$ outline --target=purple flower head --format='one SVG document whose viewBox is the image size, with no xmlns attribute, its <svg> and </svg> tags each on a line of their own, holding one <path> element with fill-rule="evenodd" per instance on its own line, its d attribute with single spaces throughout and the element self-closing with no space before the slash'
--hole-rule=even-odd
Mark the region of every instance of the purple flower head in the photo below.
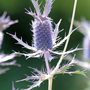
<svg viewBox="0 0 90 90">
<path fill-rule="evenodd" d="M 51 10 L 52 4 L 53 4 L 53 0 L 45 0 L 46 2 L 45 6 L 44 7 L 43 13 L 41 13 L 40 9 L 40 5 L 38 5 L 38 0 L 37 1 L 35 0 L 31 0 L 31 1 L 33 4 L 36 11 L 36 13 L 32 12 L 31 7 L 29 12 L 26 8 L 27 13 L 26 11 L 26 13 L 34 17 L 34 21 L 32 21 L 32 25 L 33 31 L 32 29 L 33 35 L 33 44 L 34 45 L 30 46 L 26 43 L 23 42 L 21 38 L 20 40 L 16 35 L 15 33 L 15 35 L 9 34 L 10 35 L 19 42 L 17 43 L 19 44 L 30 50 L 34 51 L 34 53 L 24 54 L 26 53 L 19 53 L 17 54 L 21 54 L 28 57 L 28 58 L 33 57 L 39 57 L 43 55 L 47 58 L 47 60 L 51 61 L 53 58 L 50 53 L 52 53 L 60 55 L 62 54 L 62 52 L 58 53 L 60 52 L 52 51 L 56 48 L 62 44 L 63 44 L 64 41 L 68 39 L 67 38 L 71 35 L 73 31 L 69 34 L 62 40 L 58 43 L 56 43 L 58 36 L 59 31 L 60 33 L 59 28 L 59 26 L 61 22 L 61 19 L 57 24 L 53 23 L 55 24 L 55 29 L 53 29 L 52 25 L 53 19 L 52 19 L 49 17 L 48 16 Z M 70 52 L 71 52 L 75 51 L 74 50 L 73 50 L 71 51 Z M 67 52 L 66 53 L 66 54 L 69 53 L 69 51 Z M 75 49 L 76 52 L 77 49 Z"/>
<path fill-rule="evenodd" d="M 36 12 L 36 13 L 31 12 L 33 11 L 28 11 L 27 9 L 27 14 L 28 14 L 34 17 L 35 20 L 32 22 L 33 31 L 34 35 L 33 34 L 34 38 L 34 45 L 38 51 L 39 50 L 45 51 L 43 50 L 47 51 L 48 49 L 52 49 L 53 48 L 52 33 L 52 25 L 51 24 L 52 20 L 48 17 L 47 17 L 50 12 L 52 3 L 53 3 L 52 0 L 46 0 L 46 4 L 44 8 L 43 14 L 41 14 L 38 3 L 38 0 L 37 1 L 33 0 L 31 0 L 35 8 Z"/>
<path fill-rule="evenodd" d="M 45 51 L 43 50 L 47 51 L 48 49 L 52 49 L 53 45 L 52 40 L 52 36 L 51 32 L 52 34 L 51 30 L 52 30 L 50 21 L 49 20 L 45 20 L 43 23 L 39 21 L 36 20 L 33 24 L 34 28 L 33 26 L 34 32 L 34 40 L 35 48 L 36 46 L 37 50 L 40 50 Z M 34 24 L 35 24 L 35 25 L 34 26 Z"/>
</svg>

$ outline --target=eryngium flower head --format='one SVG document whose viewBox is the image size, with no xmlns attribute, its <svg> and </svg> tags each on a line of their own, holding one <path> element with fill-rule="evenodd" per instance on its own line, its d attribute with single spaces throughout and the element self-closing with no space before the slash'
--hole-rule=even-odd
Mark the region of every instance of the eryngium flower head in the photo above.
<svg viewBox="0 0 90 90">
<path fill-rule="evenodd" d="M 34 38 L 34 42 L 35 46 L 37 49 L 38 50 L 40 50 L 45 51 L 43 50 L 47 51 L 48 49 L 52 49 L 53 48 L 52 35 L 52 28 L 50 20 L 45 20 L 41 22 L 42 21 L 36 20 L 33 22 Z"/>
<path fill-rule="evenodd" d="M 51 22 L 52 22 L 52 19 L 48 17 L 48 13 L 49 14 L 51 10 L 51 6 L 53 2 L 52 0 L 46 0 L 46 4 L 44 8 L 43 14 L 41 13 L 40 8 L 38 4 L 38 0 L 37 1 L 33 0 L 31 0 L 35 8 L 36 12 L 36 13 L 31 12 L 33 11 L 28 11 L 28 9 L 26 13 L 34 17 L 34 21 L 32 23 L 33 31 L 32 29 L 34 36 L 33 34 L 34 38 L 34 43 L 33 41 L 34 46 L 37 50 L 46 51 L 48 51 L 48 49 L 52 49 L 53 47 L 54 42 L 53 39 L 53 38 L 57 39 L 54 37 L 53 37 L 52 33 L 54 33 L 53 30 Z M 59 26 L 59 25 L 55 25 L 58 26 Z M 58 23 L 60 24 L 60 22 Z M 58 30 L 57 31 L 58 33 Z"/>
<path fill-rule="evenodd" d="M 30 1 L 33 3 L 33 4 L 36 11 L 36 13 L 32 12 L 31 8 L 29 12 L 26 8 L 27 13 L 26 11 L 26 13 L 34 17 L 34 21 L 32 21 L 32 25 L 33 31 L 32 29 L 33 35 L 33 44 L 34 45 L 30 46 L 26 43 L 23 42 L 21 37 L 21 39 L 20 39 L 15 35 L 17 34 L 13 35 L 8 33 L 10 35 L 19 42 L 17 43 L 19 44 L 30 50 L 34 51 L 35 53 L 26 54 L 24 53 L 18 53 L 26 56 L 29 58 L 32 57 L 39 57 L 43 55 L 44 53 L 44 57 L 46 54 L 47 60 L 51 60 L 50 61 L 54 58 L 49 54 L 52 53 L 60 55 L 62 54 L 62 52 L 58 53 L 60 52 L 56 52 L 52 50 L 56 48 L 59 46 L 71 35 L 73 31 L 69 34 L 62 40 L 58 43 L 56 43 L 58 36 L 57 38 L 59 31 L 60 33 L 59 28 L 59 27 L 61 20 L 56 24 L 54 22 L 55 26 L 55 29 L 53 29 L 52 25 L 53 21 L 52 19 L 48 17 L 49 12 L 50 14 L 52 4 L 53 2 L 53 0 L 45 0 L 46 2 L 43 12 L 43 15 L 40 10 L 40 5 L 38 5 L 38 0 L 37 1 L 33 0 Z M 65 53 L 67 54 L 77 50 L 77 47 L 76 49 L 69 52 L 69 51 Z"/>
<path fill-rule="evenodd" d="M 50 12 L 52 3 L 53 3 L 52 0 L 48 0 L 50 1 L 46 0 L 46 5 L 45 5 L 43 14 L 41 14 L 38 3 L 38 0 L 37 1 L 33 0 L 31 0 L 36 10 L 36 14 L 31 11 L 26 10 L 28 11 L 26 13 L 34 17 L 35 20 L 32 22 L 33 31 L 34 35 L 33 34 L 34 38 L 34 45 L 38 51 L 39 50 L 45 51 L 43 50 L 47 51 L 48 49 L 52 49 L 53 48 L 52 33 L 52 29 L 53 31 L 51 23 L 53 21 L 48 17 L 47 17 Z"/>
</svg>

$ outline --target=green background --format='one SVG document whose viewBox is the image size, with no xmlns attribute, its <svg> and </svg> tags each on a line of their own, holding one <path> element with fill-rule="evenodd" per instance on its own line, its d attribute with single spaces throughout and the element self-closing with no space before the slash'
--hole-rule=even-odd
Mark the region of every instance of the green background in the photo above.
<svg viewBox="0 0 90 90">
<path fill-rule="evenodd" d="M 4 11 L 7 11 L 8 14 L 6 15 L 10 15 L 11 20 L 15 20 L 18 19 L 19 21 L 20 22 L 14 25 L 13 25 L 6 30 L 4 32 L 4 38 L 2 46 L 2 48 L 0 51 L 0 52 L 4 52 L 5 54 L 9 54 L 13 52 L 12 50 L 23 52 L 25 52 L 23 51 L 29 52 L 29 51 L 23 48 L 22 47 L 22 46 L 14 44 L 17 42 L 10 36 L 5 33 L 8 32 L 14 34 L 16 31 L 18 38 L 22 37 L 24 42 L 28 42 L 29 45 L 33 44 L 32 43 L 32 38 L 33 34 L 30 30 L 31 28 L 29 24 L 33 20 L 32 16 L 25 14 L 25 8 L 29 9 L 30 6 L 34 12 L 34 8 L 30 0 L 0 0 L 0 16 L 2 15 Z M 22 57 L 16 57 L 15 60 L 17 60 L 17 63 L 21 64 L 21 67 L 13 66 L 7 66 L 11 69 L 4 74 L 0 75 L 0 90 L 12 90 L 12 80 L 14 83 L 16 89 L 17 88 L 27 88 L 27 85 L 31 85 L 31 83 L 29 82 L 16 82 L 14 81 L 20 80 L 25 78 L 25 75 L 23 74 L 31 75 L 31 71 L 32 71 L 28 66 L 36 68 L 40 70 L 41 70 L 42 67 L 45 67 L 44 60 L 44 58 L 43 57 L 39 59 L 30 59 L 26 60 L 24 56 L 20 56 Z M 59 34 L 62 39 L 65 35 L 65 31 L 67 35 L 69 29 L 72 12 L 73 8 L 74 0 L 55 0 L 55 2 L 53 4 L 51 12 L 50 11 L 49 17 L 51 17 L 56 24 L 61 18 L 62 20 L 62 22 L 60 26 L 60 29 L 64 29 L 64 31 Z M 90 82 L 88 79 L 80 75 L 75 75 L 69 76 L 71 75 L 62 74 L 64 75 L 58 75 L 54 77 L 53 84 L 53 90 L 85 90 L 85 88 L 89 88 L 86 90 L 90 90 L 88 82 Z M 82 18 L 80 17 L 84 17 L 88 20 L 90 20 L 90 0 L 78 0 L 77 7 L 76 11 L 75 20 L 79 20 Z M 81 34 L 77 31 L 75 31 L 71 36 L 70 43 L 69 41 L 68 49 L 75 48 L 79 43 L 79 47 L 83 47 L 82 46 L 83 35 Z M 47 81 L 45 81 L 40 85 L 42 86 L 32 89 L 35 90 L 47 90 L 48 86 L 47 85 Z M 76 52 L 76 57 L 80 59 L 82 58 L 82 51 L 77 52 L 79 53 Z M 56 59 L 51 62 L 51 66 L 55 66 L 59 58 L 57 55 L 57 59 Z M 79 67 L 75 65 L 76 66 L 71 67 L 70 70 L 78 70 L 76 69 L 84 70 L 84 69 Z M 88 70 L 86 71 L 87 76 L 89 76 L 90 78 L 90 71 Z M 63 50 L 63 45 L 57 49 L 62 50 Z M 67 63 L 67 61 L 63 61 L 62 64 L 63 65 Z M 42 1 L 42 7 L 45 1 L 43 0 Z M 40 2 L 40 0 L 39 0 L 39 4 Z M 74 55 L 74 54 L 75 53 L 71 54 Z"/>
</svg>

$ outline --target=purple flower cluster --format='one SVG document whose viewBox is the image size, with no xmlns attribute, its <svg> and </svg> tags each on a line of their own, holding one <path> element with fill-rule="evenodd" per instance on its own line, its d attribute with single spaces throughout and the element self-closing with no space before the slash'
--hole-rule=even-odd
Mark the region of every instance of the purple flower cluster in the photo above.
<svg viewBox="0 0 90 90">
<path fill-rule="evenodd" d="M 48 49 L 52 49 L 53 47 L 52 39 L 51 32 L 52 28 L 51 27 L 51 22 L 48 20 L 43 21 L 45 22 L 41 22 L 37 20 L 35 20 L 34 24 L 33 22 L 34 29 L 33 27 L 34 31 L 34 38 L 35 48 L 36 46 L 37 50 L 40 50 L 45 51 L 43 50 L 47 51 Z"/>
</svg>

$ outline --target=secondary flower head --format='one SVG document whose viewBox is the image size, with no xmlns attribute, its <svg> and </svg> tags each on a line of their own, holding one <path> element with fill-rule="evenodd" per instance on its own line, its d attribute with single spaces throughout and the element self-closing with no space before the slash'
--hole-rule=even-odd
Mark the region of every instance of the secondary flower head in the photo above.
<svg viewBox="0 0 90 90">
<path fill-rule="evenodd" d="M 12 20 L 10 20 L 10 17 L 8 16 L 6 17 L 6 15 L 8 13 L 4 12 L 4 14 L 0 17 L 0 49 L 1 49 L 1 45 L 2 45 L 3 37 L 4 35 L 2 31 L 8 28 L 9 26 L 18 22 L 18 20 L 12 21 Z M 15 60 L 11 62 L 7 62 L 9 60 L 13 59 L 14 57 L 18 56 L 15 53 L 13 53 L 9 55 L 6 55 L 4 53 L 0 53 L 0 66 L 17 65 L 17 66 L 20 66 L 19 64 L 17 64 Z M 5 69 L 0 68 L 0 74 L 2 74 L 5 73 L 6 71 L 9 70 L 9 68 L 5 68 Z M 5 17 L 6 17 L 6 18 Z"/>
<path fill-rule="evenodd" d="M 10 16 L 8 16 L 6 17 L 7 12 L 4 12 L 3 15 L 0 17 L 0 48 L 1 48 L 1 45 L 3 40 L 3 37 L 4 36 L 2 32 L 4 30 L 11 26 L 9 26 L 16 23 L 18 23 L 18 20 L 12 21 L 12 20 L 10 20 Z M 5 17 L 6 17 L 6 18 Z"/>
<path fill-rule="evenodd" d="M 0 17 L 0 31 L 2 31 L 9 27 L 9 26 L 18 22 L 18 20 L 15 20 L 15 21 L 10 20 L 10 16 L 8 16 L 6 17 L 7 12 L 4 12 L 3 15 Z M 6 18 L 5 17 L 6 17 Z"/>
<path fill-rule="evenodd" d="M 83 55 L 85 58 L 90 60 L 90 22 L 86 20 L 83 18 L 82 18 L 81 22 L 75 21 L 75 25 L 78 26 L 76 25 L 81 25 L 81 29 L 80 27 L 79 30 L 84 36 L 83 41 L 83 49 L 84 47 L 83 51 Z"/>
</svg>

